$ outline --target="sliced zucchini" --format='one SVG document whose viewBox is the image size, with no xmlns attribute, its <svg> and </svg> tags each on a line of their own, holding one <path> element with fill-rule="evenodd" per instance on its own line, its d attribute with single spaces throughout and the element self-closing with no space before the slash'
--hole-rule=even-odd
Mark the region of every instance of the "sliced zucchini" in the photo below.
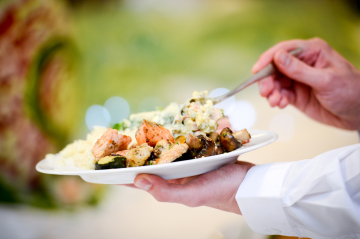
<svg viewBox="0 0 360 239">
<path fill-rule="evenodd" d="M 100 158 L 95 164 L 95 170 L 109 169 L 122 168 L 126 168 L 126 158 L 121 156 L 105 156 L 107 157 Z"/>
</svg>

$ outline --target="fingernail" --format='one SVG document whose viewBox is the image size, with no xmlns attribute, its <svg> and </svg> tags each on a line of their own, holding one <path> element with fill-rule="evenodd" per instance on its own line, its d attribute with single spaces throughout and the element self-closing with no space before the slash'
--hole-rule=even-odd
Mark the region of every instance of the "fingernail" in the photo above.
<svg viewBox="0 0 360 239">
<path fill-rule="evenodd" d="M 288 66 L 290 62 L 290 58 L 287 53 L 283 52 L 282 52 L 279 57 L 280 62 L 285 66 Z"/>
<path fill-rule="evenodd" d="M 144 179 L 141 179 L 135 182 L 135 186 L 144 190 L 147 191 L 151 188 L 152 184 L 148 181 Z"/>
</svg>

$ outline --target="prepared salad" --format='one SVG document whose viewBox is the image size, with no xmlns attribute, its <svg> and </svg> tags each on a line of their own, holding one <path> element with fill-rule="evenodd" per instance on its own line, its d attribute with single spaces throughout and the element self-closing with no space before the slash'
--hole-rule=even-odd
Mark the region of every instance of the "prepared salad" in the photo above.
<svg viewBox="0 0 360 239">
<path fill-rule="evenodd" d="M 185 105 L 179 114 L 180 106 L 174 103 L 162 110 L 131 115 L 129 118 L 111 128 L 95 127 L 93 131 L 88 135 L 86 140 L 78 140 L 64 148 L 57 157 L 51 154 L 47 155 L 45 159 L 54 161 L 55 166 L 61 167 L 69 164 L 73 164 L 77 167 L 83 169 L 98 170 L 133 167 L 162 164 L 185 160 L 196 159 L 230 152 L 239 148 L 244 144 L 249 142 L 251 136 L 246 129 L 237 132 L 233 132 L 228 128 L 223 128 L 219 135 L 216 131 L 218 126 L 217 121 L 224 116 L 221 109 L 213 108 L 212 102 L 206 98 L 208 97 L 206 90 L 203 92 L 194 92 L 192 100 Z"/>
</svg>

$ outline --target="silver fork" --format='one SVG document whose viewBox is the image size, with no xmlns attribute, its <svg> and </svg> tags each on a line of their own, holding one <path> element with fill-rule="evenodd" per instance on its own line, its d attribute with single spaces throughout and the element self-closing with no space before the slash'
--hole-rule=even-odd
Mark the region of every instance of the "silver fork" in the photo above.
<svg viewBox="0 0 360 239">
<path fill-rule="evenodd" d="M 246 81 L 242 83 L 234 89 L 223 95 L 215 97 L 210 97 L 206 100 L 210 100 L 212 101 L 214 105 L 219 103 L 227 99 L 235 94 L 240 91 L 254 83 L 262 79 L 275 73 L 276 69 L 273 64 L 272 62 L 265 67 L 263 69 L 256 73 Z M 298 56 L 302 51 L 302 48 L 297 48 L 293 50 L 288 53 L 294 56 Z"/>
<path fill-rule="evenodd" d="M 210 97 L 205 100 L 211 100 L 213 103 L 213 105 L 217 104 L 227 99 L 235 94 L 240 91 L 254 83 L 262 79 L 275 73 L 276 69 L 272 62 L 265 67 L 263 69 L 256 73 L 251 77 L 249 79 L 242 83 L 234 89 L 223 95 L 215 97 Z M 297 56 L 302 52 L 302 48 L 297 48 L 293 50 L 288 53 L 292 55 Z M 180 109 L 173 122 L 174 125 L 176 120 L 176 119 L 179 114 L 181 114 L 181 112 L 186 103 L 192 100 L 192 98 L 190 98 L 182 105 Z"/>
</svg>

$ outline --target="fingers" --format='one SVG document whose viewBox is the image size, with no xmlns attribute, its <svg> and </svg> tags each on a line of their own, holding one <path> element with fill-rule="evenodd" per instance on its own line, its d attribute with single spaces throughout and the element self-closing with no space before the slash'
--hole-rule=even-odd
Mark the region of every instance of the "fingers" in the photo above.
<svg viewBox="0 0 360 239">
<path fill-rule="evenodd" d="M 192 200 L 193 198 L 189 196 L 195 194 L 194 187 L 188 186 L 187 184 L 183 185 L 179 184 L 173 184 L 168 182 L 160 177 L 155 175 L 141 174 L 136 177 L 134 183 L 136 186 L 148 192 L 158 201 L 163 202 L 167 202 L 180 203 L 188 206 L 192 205 Z"/>
<path fill-rule="evenodd" d="M 145 174 L 139 175 L 135 178 L 134 184 L 138 187 L 143 189 L 150 193 L 155 199 L 161 202 L 167 202 L 180 203 L 192 207 L 202 206 L 205 205 L 232 212 L 241 213 L 235 201 L 235 195 L 240 184 L 248 171 L 254 164 L 243 162 L 238 162 L 235 164 L 227 165 L 221 168 L 194 178 L 193 180 L 183 184 L 172 184 L 158 176 Z"/>
<path fill-rule="evenodd" d="M 285 51 L 290 51 L 297 48 L 301 48 L 303 49 L 305 44 L 303 40 L 291 40 L 289 41 L 281 42 L 272 47 L 266 51 L 260 56 L 258 60 L 254 65 L 252 69 L 252 73 L 256 73 L 257 72 L 269 64 L 273 61 L 273 58 L 276 52 L 281 49 Z"/>
<path fill-rule="evenodd" d="M 259 80 L 259 87 L 260 95 L 264 97 L 268 97 L 272 91 L 273 91 L 275 86 L 274 83 L 274 75 L 263 78 L 260 82 Z"/>
<path fill-rule="evenodd" d="M 322 83 L 321 79 L 323 79 L 324 73 L 320 70 L 310 66 L 283 50 L 280 50 L 275 53 L 274 58 L 274 63 L 278 70 L 283 74 L 289 78 L 310 86 L 314 88 L 318 88 Z"/>
<path fill-rule="evenodd" d="M 291 88 L 292 86 L 292 81 L 288 79 L 288 78 L 278 74 L 279 75 L 274 75 L 267 77 L 263 79 L 259 82 L 259 89 L 261 96 L 265 97 L 268 99 L 270 106 L 274 107 L 277 106 L 280 108 L 284 108 L 285 107 L 293 100 L 294 96 L 294 95 Z"/>
</svg>

